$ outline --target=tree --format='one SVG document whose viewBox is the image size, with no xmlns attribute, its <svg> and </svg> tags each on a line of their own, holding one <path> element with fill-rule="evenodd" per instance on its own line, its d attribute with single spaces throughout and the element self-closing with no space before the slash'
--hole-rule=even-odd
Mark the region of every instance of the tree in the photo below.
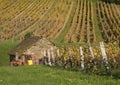
<svg viewBox="0 0 120 85">
<path fill-rule="evenodd" d="M 31 32 L 27 32 L 29 33 L 26 33 L 24 37 L 25 39 L 30 38 L 33 34 Z"/>
</svg>

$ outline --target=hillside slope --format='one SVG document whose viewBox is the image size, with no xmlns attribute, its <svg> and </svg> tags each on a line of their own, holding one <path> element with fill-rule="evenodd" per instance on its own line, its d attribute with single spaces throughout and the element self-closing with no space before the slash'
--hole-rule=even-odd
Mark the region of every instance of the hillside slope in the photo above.
<svg viewBox="0 0 120 85">
<path fill-rule="evenodd" d="M 113 3 L 107 3 L 99 1 L 93 0 L 67 0 L 25 0 L 27 1 L 21 0 L 17 0 L 16 2 L 12 0 L 1 0 L 0 7 L 0 30 L 1 28 L 0 35 L 0 40 L 7 40 L 13 37 L 23 40 L 25 35 L 28 33 L 32 33 L 35 36 L 44 36 L 58 43 L 94 43 L 105 40 L 106 43 L 111 42 L 115 42 L 119 43 L 120 41 L 120 10 L 119 12 L 120 6 Z"/>
</svg>

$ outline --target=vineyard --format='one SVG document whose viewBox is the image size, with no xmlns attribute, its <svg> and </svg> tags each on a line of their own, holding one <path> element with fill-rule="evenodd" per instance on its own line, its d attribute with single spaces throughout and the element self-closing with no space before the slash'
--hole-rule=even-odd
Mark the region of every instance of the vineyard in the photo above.
<svg viewBox="0 0 120 85">
<path fill-rule="evenodd" d="M 99 2 L 99 3 L 96 4 L 98 18 L 100 22 L 99 25 L 100 28 L 104 39 L 106 43 L 107 42 L 113 41 L 114 43 L 114 41 L 119 42 L 120 40 L 120 28 L 119 30 L 120 26 L 120 18 L 119 11 L 116 5 L 114 4 L 107 4 Z"/>
<path fill-rule="evenodd" d="M 93 7 L 92 2 L 84 0 L 84 2 L 83 2 L 80 0 L 77 1 L 77 6 L 76 6 L 74 15 L 70 25 L 70 29 L 65 36 L 63 41 L 66 42 L 89 42 L 87 43 L 92 42 L 96 42 L 95 26 L 94 25 L 93 18 L 94 14 L 93 11 Z"/>
<path fill-rule="evenodd" d="M 118 7 L 114 4 L 105 3 L 101 2 L 97 2 L 94 7 L 94 3 L 93 3 L 90 1 L 84 0 L 84 2 L 83 2 L 80 0 L 78 0 L 77 7 L 76 7 L 73 19 L 71 20 L 70 27 L 63 40 L 65 42 L 86 42 L 90 43 L 90 42 L 92 43 L 100 40 L 96 39 L 99 37 L 97 35 L 98 31 L 96 34 L 97 29 L 95 25 L 96 25 L 95 23 L 95 19 L 93 18 L 97 18 L 99 29 L 101 31 L 102 37 L 103 38 L 105 42 L 115 42 L 113 41 L 119 42 L 120 38 L 120 29 L 119 31 L 120 25 L 120 16 Z M 93 8 L 95 7 L 96 9 Z"/>
<path fill-rule="evenodd" d="M 105 70 L 106 68 L 106 73 L 109 74 L 114 70 L 119 68 L 120 66 L 120 62 L 119 64 L 120 58 L 119 59 L 120 54 L 120 50 L 119 47 L 114 44 L 104 45 L 101 41 L 100 46 L 97 45 L 92 47 L 91 45 L 87 46 L 83 45 L 85 46 L 82 46 L 78 47 L 80 46 L 75 47 L 77 46 L 61 47 L 57 48 L 45 49 L 44 50 L 42 53 L 44 54 L 43 62 L 45 65 L 54 66 L 59 66 L 65 69 L 80 70 L 84 71 L 85 72 L 92 72 L 96 74 L 100 74 L 103 69 Z M 109 47 L 110 46 L 112 47 Z"/>
<path fill-rule="evenodd" d="M 120 5 L 113 3 L 108 3 L 97 0 L 0 0 L 0 42 L 13 39 L 22 41 L 25 37 L 25 35 L 29 33 L 33 36 L 42 36 L 47 38 L 52 41 L 56 42 L 58 42 L 54 44 L 62 43 L 62 45 L 69 44 L 71 45 L 69 46 L 62 46 L 58 47 L 59 49 L 60 54 L 58 53 L 58 49 L 53 50 L 56 52 L 50 54 L 49 56 L 48 50 L 44 51 L 45 59 L 48 59 L 47 62 L 51 61 L 50 56 L 53 54 L 55 58 L 52 58 L 52 62 L 62 65 L 65 69 L 67 66 L 69 62 L 71 67 L 73 67 L 80 68 L 86 70 L 88 69 L 92 71 L 99 71 L 96 69 L 102 68 L 103 64 L 108 71 L 107 66 L 110 68 L 115 69 L 120 67 L 120 35 Z M 104 49 L 100 48 L 99 42 L 103 42 L 101 41 L 105 42 L 105 51 L 102 56 L 102 50 L 104 50 Z M 107 54 L 107 58 L 103 56 Z M 45 60 L 44 63 L 46 62 Z"/>
<path fill-rule="evenodd" d="M 87 43 L 95 43 L 103 40 L 106 42 L 118 42 L 119 44 L 120 38 L 120 14 L 119 12 L 120 6 L 113 3 L 107 3 L 99 1 L 94 2 L 91 0 L 73 0 L 75 1 L 69 0 L 25 0 L 27 1 L 21 0 L 16 0 L 18 1 L 12 0 L 1 0 L 0 7 L 0 40 L 6 40 L 10 39 L 14 37 L 18 37 L 19 39 L 23 40 L 25 35 L 26 34 L 30 32 L 31 33 L 35 36 L 43 36 L 48 38 L 51 40 L 56 40 L 57 37 L 58 39 L 60 35 L 63 35 L 60 41 L 60 42 L 65 43 L 82 43 L 80 42 Z M 62 31 L 66 30 L 64 33 Z"/>
</svg>

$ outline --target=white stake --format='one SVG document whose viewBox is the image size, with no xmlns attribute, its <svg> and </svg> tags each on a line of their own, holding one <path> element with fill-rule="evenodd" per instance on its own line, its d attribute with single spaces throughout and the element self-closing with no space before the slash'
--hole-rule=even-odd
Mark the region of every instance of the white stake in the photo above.
<svg viewBox="0 0 120 85">
<path fill-rule="evenodd" d="M 108 65 L 107 55 L 106 54 L 104 44 L 103 42 L 100 42 L 101 53 L 102 53 L 104 65 L 106 70 L 107 74 L 111 74 L 110 71 L 110 69 Z"/>
<path fill-rule="evenodd" d="M 50 52 L 49 48 L 47 52 L 48 52 L 48 63 L 51 67 L 52 66 L 51 63 Z"/>
<path fill-rule="evenodd" d="M 44 58 L 46 55 L 46 50 L 44 50 Z"/>
<path fill-rule="evenodd" d="M 106 63 L 108 63 L 107 58 L 106 51 L 105 53 L 105 48 L 103 42 L 100 42 L 100 46 L 102 55 L 103 57 L 103 61 L 104 59 Z"/>
<path fill-rule="evenodd" d="M 47 64 L 46 57 L 46 51 L 45 48 L 43 52 L 44 58 L 44 64 Z"/>
<path fill-rule="evenodd" d="M 18 53 L 16 52 L 15 60 L 18 60 Z"/>
<path fill-rule="evenodd" d="M 80 55 L 82 56 L 81 59 L 81 69 L 84 70 L 84 57 L 81 45 L 80 48 Z"/>
<path fill-rule="evenodd" d="M 58 48 L 57 51 L 58 59 L 60 56 L 60 52 Z"/>
<path fill-rule="evenodd" d="M 93 60 L 95 58 L 93 52 L 92 48 L 89 44 L 89 49 Z"/>
<path fill-rule="evenodd" d="M 54 48 L 52 46 L 51 51 L 52 57 L 52 61 L 53 65 L 55 65 L 55 61 L 54 52 Z"/>
<path fill-rule="evenodd" d="M 57 52 L 57 62 L 56 60 L 57 64 L 60 64 L 60 51 L 58 47 Z"/>
</svg>

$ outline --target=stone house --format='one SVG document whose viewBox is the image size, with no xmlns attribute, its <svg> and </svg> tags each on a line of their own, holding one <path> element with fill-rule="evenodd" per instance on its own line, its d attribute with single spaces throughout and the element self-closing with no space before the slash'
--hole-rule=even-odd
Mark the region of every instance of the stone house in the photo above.
<svg viewBox="0 0 120 85">
<path fill-rule="evenodd" d="M 11 51 L 9 53 L 10 58 L 8 59 L 10 59 L 10 63 L 13 64 L 14 64 L 15 61 L 16 66 L 18 64 L 22 65 L 20 64 L 27 64 L 27 61 L 31 59 L 32 59 L 34 65 L 35 64 L 39 64 L 43 58 L 44 56 L 43 50 L 44 51 L 46 49 L 56 48 L 56 47 L 52 42 L 47 39 L 43 37 L 34 36 L 34 37 L 29 38 L 24 40 L 17 46 Z M 18 62 L 16 65 L 16 61 L 18 61 Z"/>
</svg>

